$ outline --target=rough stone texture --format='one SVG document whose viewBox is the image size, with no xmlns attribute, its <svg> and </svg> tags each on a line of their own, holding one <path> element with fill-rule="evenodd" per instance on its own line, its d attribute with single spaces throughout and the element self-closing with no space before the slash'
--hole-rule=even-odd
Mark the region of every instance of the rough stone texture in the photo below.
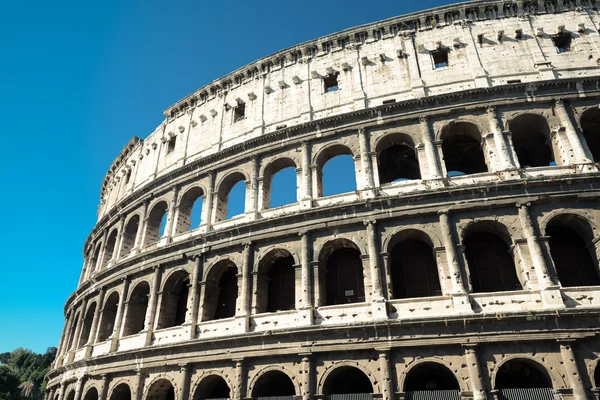
<svg viewBox="0 0 600 400">
<path fill-rule="evenodd" d="M 404 398 L 418 370 L 434 366 L 451 372 L 463 399 L 497 399 L 499 370 L 513 362 L 525 362 L 546 374 L 556 394 L 565 399 L 591 399 L 598 390 L 600 285 L 598 276 L 600 205 L 599 155 L 592 142 L 597 134 L 584 121 L 600 123 L 599 14 L 594 1 L 536 1 L 472 1 L 366 25 L 308 42 L 266 57 L 204 87 L 166 110 L 166 119 L 145 141 L 134 137 L 117 158 L 103 181 L 98 223 L 86 241 L 80 285 L 65 304 L 65 326 L 54 368 L 48 375 L 47 400 L 206 398 L 220 376 L 234 399 L 263 396 L 265 388 L 287 375 L 294 394 L 305 400 L 327 396 L 345 371 L 361 371 L 378 398 Z M 408 240 L 426 244 L 440 286 L 425 297 L 400 296 L 393 285 L 398 270 L 397 247 Z M 498 257 L 513 265 L 515 287 L 490 292 L 477 288 L 496 283 L 476 278 L 484 273 L 469 256 L 477 246 L 469 243 L 483 234 L 497 238 Z M 557 256 L 561 230 L 581 238 L 593 269 L 587 285 L 574 285 Z M 322 197 L 322 168 L 334 155 L 349 154 L 354 158 L 357 191 Z M 383 152 L 396 144 L 410 150 L 397 159 L 417 165 L 420 178 L 382 184 Z M 269 209 L 271 176 L 287 166 L 297 168 L 297 203 Z M 293 296 L 292 309 L 266 313 L 274 271 L 280 260 L 286 260 L 295 288 L 279 295 Z M 354 303 L 332 304 L 330 272 L 348 265 L 356 267 L 357 293 L 343 294 Z M 229 191 L 240 179 L 246 183 L 245 213 L 225 220 Z M 543 147 L 557 165 L 528 166 L 522 148 L 533 142 L 536 130 L 542 139 L 528 150 L 538 158 Z M 468 150 L 478 154 L 481 171 L 447 178 L 453 163 L 471 159 Z M 571 36 L 570 50 L 560 53 L 551 37 L 561 31 Z M 191 226 L 192 205 L 199 199 L 203 200 L 201 226 Z M 448 50 L 448 66 L 434 68 L 432 51 Z M 338 91 L 325 92 L 325 78 L 337 74 Z M 578 255 L 572 253 L 572 271 L 579 267 Z M 457 140 L 458 157 L 452 156 L 452 140 Z M 168 215 L 161 237 L 161 219 Z"/>
</svg>

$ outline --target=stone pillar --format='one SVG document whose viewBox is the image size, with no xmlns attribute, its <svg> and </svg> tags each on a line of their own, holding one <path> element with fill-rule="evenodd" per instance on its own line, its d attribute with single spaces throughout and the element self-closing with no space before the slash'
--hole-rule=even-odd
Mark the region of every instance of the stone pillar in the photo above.
<svg viewBox="0 0 600 400">
<path fill-rule="evenodd" d="M 238 303 L 236 318 L 245 318 L 244 327 L 244 331 L 248 331 L 249 327 L 249 317 L 251 313 L 252 301 L 252 254 L 253 250 L 251 242 L 244 243 L 242 267 L 241 265 L 241 272 L 238 276 L 238 283 L 241 287 L 241 291 Z"/>
<path fill-rule="evenodd" d="M 99 394 L 98 400 L 105 400 L 107 399 L 108 387 L 108 376 L 105 374 L 103 374 L 98 394 Z"/>
<path fill-rule="evenodd" d="M 119 260 L 121 256 L 121 252 L 123 239 L 124 235 L 124 231 L 126 216 L 124 213 L 119 216 L 120 220 L 119 227 L 114 251 L 113 252 L 112 260 Z"/>
<path fill-rule="evenodd" d="M 145 199 L 143 203 L 143 210 L 141 216 L 139 225 L 134 244 L 132 251 L 135 255 L 144 245 L 146 233 L 148 214 L 148 210 L 150 199 Z"/>
<path fill-rule="evenodd" d="M 504 136 L 503 131 L 500 125 L 497 115 L 496 107 L 491 106 L 486 108 L 490 130 L 493 135 L 496 151 L 498 163 L 498 169 L 503 170 L 517 168 L 514 164 Z"/>
<path fill-rule="evenodd" d="M 246 397 L 246 370 L 243 359 L 237 359 L 239 360 L 234 360 L 236 364 L 235 363 L 236 371 L 236 381 L 235 385 L 236 385 L 233 395 L 232 400 L 240 400 Z"/>
<path fill-rule="evenodd" d="M 210 231 L 212 226 L 214 215 L 213 205 L 214 195 L 215 175 L 215 171 L 210 171 L 208 177 L 208 183 L 206 197 L 206 202 L 203 206 L 203 221 L 205 221 L 207 231 Z"/>
<path fill-rule="evenodd" d="M 104 257 L 105 257 L 107 239 L 108 235 L 108 229 L 105 228 L 103 231 L 102 242 L 102 248 L 99 253 L 98 258 L 96 261 L 95 270 L 95 272 L 102 270 L 105 263 Z"/>
<path fill-rule="evenodd" d="M 543 290 L 553 285 L 549 275 L 547 267 L 538 238 L 534 229 L 529 210 L 531 203 L 517 203 L 519 219 L 522 229 L 523 235 L 527 241 L 528 248 L 531 255 L 533 265 L 536 272 L 539 288 Z"/>
<path fill-rule="evenodd" d="M 175 218 L 175 214 L 178 200 L 179 187 L 175 186 L 172 190 L 172 194 L 167 213 L 168 213 L 167 220 L 164 231 L 163 237 L 166 241 L 166 243 L 169 243 L 174 235 L 176 227 L 174 222 Z"/>
<path fill-rule="evenodd" d="M 372 189 L 374 186 L 374 179 L 370 156 L 369 157 L 369 152 L 368 135 L 364 128 L 359 128 L 358 131 L 360 151 L 361 167 L 362 169 L 364 182 L 363 189 Z"/>
<path fill-rule="evenodd" d="M 403 35 L 404 44 L 404 48 L 407 53 L 407 58 L 408 69 L 410 76 L 411 91 L 415 98 L 420 98 L 425 96 L 425 84 L 421 77 L 420 69 L 418 63 L 418 52 L 414 42 L 414 33 L 411 33 Z"/>
<path fill-rule="evenodd" d="M 77 381 L 75 387 L 75 394 L 74 399 L 77 400 L 81 400 L 82 391 L 85 377 L 79 377 Z"/>
<path fill-rule="evenodd" d="M 123 283 L 123 287 L 122 292 L 116 314 L 115 321 L 114 329 L 112 334 L 111 347 L 110 351 L 113 352 L 117 350 L 119 338 L 121 337 L 121 328 L 123 320 L 124 310 L 128 301 L 128 290 L 130 281 L 130 277 L 126 276 L 122 278 Z"/>
<path fill-rule="evenodd" d="M 385 290 L 384 292 L 387 296 L 388 300 L 393 298 L 392 282 L 391 277 L 391 260 L 390 255 L 386 252 L 381 252 L 381 256 L 383 260 L 384 270 L 384 274 L 386 278 Z"/>
<path fill-rule="evenodd" d="M 190 339 L 194 339 L 196 335 L 196 330 L 198 322 L 199 307 L 200 301 L 200 286 L 199 284 L 203 274 L 204 255 L 202 254 L 196 255 L 194 267 L 192 273 L 191 292 L 191 316 L 190 320 L 191 324 L 190 331 Z"/>
<path fill-rule="evenodd" d="M 395 398 L 394 384 L 391 376 L 390 369 L 390 351 L 387 349 L 379 349 L 379 367 L 381 375 L 380 379 L 382 383 L 382 395 L 383 400 L 394 400 Z"/>
<path fill-rule="evenodd" d="M 363 222 L 367 227 L 367 233 L 369 257 L 369 267 L 371 278 L 372 295 L 371 300 L 373 304 L 372 307 L 373 318 L 378 319 L 387 319 L 387 310 L 383 293 L 379 263 L 379 257 L 378 234 L 375 220 L 367 220 Z"/>
<path fill-rule="evenodd" d="M 301 255 L 302 281 L 302 308 L 308 309 L 313 307 L 312 294 L 310 256 L 310 232 L 303 231 L 298 234 L 301 236 L 301 247 L 302 251 Z"/>
<path fill-rule="evenodd" d="M 87 303 L 87 299 L 84 299 L 81 307 L 81 311 L 79 315 L 79 319 L 75 322 L 76 326 L 72 342 L 69 350 L 76 351 L 78 347 L 79 341 L 79 337 L 81 332 L 86 310 Z M 70 354 L 68 360 L 72 363 L 74 354 Z"/>
<path fill-rule="evenodd" d="M 65 382 L 61 382 L 59 390 L 58 400 L 62 400 L 64 399 L 65 391 L 67 383 Z"/>
<path fill-rule="evenodd" d="M 311 153 L 310 142 L 306 141 L 302 141 L 302 146 L 301 153 L 302 163 L 301 167 L 302 171 L 302 189 L 301 198 L 302 202 L 306 207 L 310 207 L 313 195 L 312 187 L 311 164 L 310 157 L 311 159 Z"/>
<path fill-rule="evenodd" d="M 56 359 L 53 363 L 56 367 L 58 366 L 60 357 L 61 357 L 68 341 L 68 334 L 70 331 L 71 323 L 72 325 L 73 314 L 72 312 L 68 312 L 65 318 L 65 322 L 57 351 Z"/>
<path fill-rule="evenodd" d="M 576 400 L 585 400 L 588 398 L 586 392 L 577 364 L 577 360 L 572 347 L 575 341 L 573 340 L 561 340 L 559 342 L 561 354 L 569 385 L 573 391 L 573 398 Z"/>
<path fill-rule="evenodd" d="M 189 365 L 182 365 L 180 371 L 180 379 L 179 384 L 181 389 L 177 395 L 177 400 L 187 400 L 191 397 L 189 396 L 190 388 L 190 369 Z"/>
<path fill-rule="evenodd" d="M 93 350 L 93 346 L 96 342 L 99 322 L 101 315 L 101 311 L 103 307 L 104 302 L 104 298 L 106 291 L 106 287 L 101 287 L 99 292 L 98 303 L 95 310 L 92 323 L 90 330 L 89 338 L 86 351 L 86 357 L 91 357 Z"/>
<path fill-rule="evenodd" d="M 145 345 L 150 345 L 152 341 L 152 337 L 154 328 L 154 322 L 156 318 L 156 312 L 159 294 L 162 275 L 162 267 L 160 266 L 155 267 L 153 284 L 151 288 L 147 314 L 146 313 L 145 326 L 146 336 Z"/>
<path fill-rule="evenodd" d="M 419 119 L 421 127 L 421 137 L 424 147 L 427 161 L 428 175 L 427 177 L 422 177 L 425 179 L 439 179 L 443 177 L 442 171 L 440 167 L 436 149 L 434 142 L 433 132 L 432 132 L 428 118 L 428 117 L 422 115 Z"/>
<path fill-rule="evenodd" d="M 302 400 L 310 400 L 312 391 L 312 379 L 311 354 L 309 353 L 307 354 L 300 354 L 298 355 L 303 356 L 302 361 L 302 374 L 301 391 L 300 395 L 302 396 Z"/>
<path fill-rule="evenodd" d="M 554 110 L 560 121 L 561 125 L 565 128 L 565 132 L 569 143 L 573 151 L 573 159 L 575 163 L 580 164 L 593 163 L 589 150 L 582 137 L 576 129 L 567 110 L 563 100 L 559 99 L 554 102 Z"/>
<path fill-rule="evenodd" d="M 469 380 L 471 383 L 471 387 L 473 394 L 473 400 L 486 400 L 487 398 L 482 376 L 480 364 L 479 362 L 475 344 L 470 344 L 468 345 L 464 345 L 465 355 L 468 368 L 469 376 Z"/>
<path fill-rule="evenodd" d="M 460 312 L 471 313 L 472 311 L 463 281 L 462 274 L 455 246 L 453 229 L 451 225 L 449 213 L 446 211 L 441 211 L 437 214 L 440 216 L 440 225 L 443 243 L 447 260 L 448 271 L 450 275 L 452 290 L 452 294 L 455 311 Z"/>
<path fill-rule="evenodd" d="M 259 171 L 260 165 L 258 157 L 253 156 L 251 160 L 251 173 L 250 180 L 247 184 L 247 200 L 245 206 L 245 213 L 250 215 L 252 219 L 257 218 L 258 214 L 259 185 Z"/>
<path fill-rule="evenodd" d="M 135 382 L 132 386 L 133 387 L 132 400 L 142 400 L 143 395 L 143 391 L 145 378 L 145 374 L 144 370 L 140 369 L 138 370 L 137 370 Z"/>
</svg>

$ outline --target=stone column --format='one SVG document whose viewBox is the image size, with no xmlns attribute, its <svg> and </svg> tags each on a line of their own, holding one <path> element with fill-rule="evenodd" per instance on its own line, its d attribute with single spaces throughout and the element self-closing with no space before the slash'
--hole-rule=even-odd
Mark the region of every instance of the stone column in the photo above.
<svg viewBox="0 0 600 400">
<path fill-rule="evenodd" d="M 384 273 L 386 278 L 385 293 L 387 294 L 387 298 L 388 300 L 393 298 L 392 282 L 391 277 L 391 260 L 390 256 L 387 252 L 383 252 L 380 254 L 383 260 L 384 269 Z"/>
<path fill-rule="evenodd" d="M 105 263 L 104 257 L 105 257 L 107 239 L 108 235 L 108 229 L 105 228 L 103 231 L 102 242 L 102 247 L 98 255 L 98 259 L 96 260 L 95 271 L 96 272 L 101 271 Z"/>
<path fill-rule="evenodd" d="M 246 199 L 245 210 L 246 214 L 250 214 L 251 218 L 253 219 L 257 218 L 258 214 L 259 185 L 259 171 L 260 165 L 258 157 L 253 156 L 251 160 L 251 172 L 250 181 L 246 183 L 247 185 L 247 195 Z"/>
<path fill-rule="evenodd" d="M 111 353 L 117 350 L 119 338 L 121 337 L 121 329 L 125 307 L 128 302 L 128 290 L 130 281 L 130 277 L 126 276 L 122 278 L 123 284 L 123 288 L 116 314 L 115 321 L 114 329 L 112 334 L 111 347 Z"/>
<path fill-rule="evenodd" d="M 585 400 L 588 398 L 581 377 L 577 364 L 577 360 L 572 347 L 575 341 L 573 340 L 563 340 L 559 342 L 561 354 L 564 366 L 569 384 L 573 391 L 573 398 L 576 400 Z"/>
<path fill-rule="evenodd" d="M 241 272 L 238 276 L 238 283 L 241 287 L 241 291 L 238 303 L 236 318 L 245 318 L 244 327 L 244 331 L 248 331 L 249 327 L 249 317 L 251 313 L 252 301 L 252 252 L 253 250 L 251 242 L 244 243 L 242 267 L 241 265 Z"/>
<path fill-rule="evenodd" d="M 469 376 L 469 380 L 471 383 L 471 387 L 473 394 L 473 400 L 486 400 L 487 396 L 482 378 L 481 368 L 479 362 L 475 344 L 469 344 L 463 346 L 465 351 L 465 355 L 468 368 Z"/>
<path fill-rule="evenodd" d="M 163 238 L 165 238 L 167 243 L 169 243 L 174 235 L 176 227 L 176 225 L 174 222 L 178 199 L 179 187 L 175 186 L 172 190 L 172 194 L 167 213 L 168 213 L 167 221 L 165 227 L 164 231 Z"/>
<path fill-rule="evenodd" d="M 236 371 L 236 386 L 234 392 L 233 400 L 240 400 L 246 397 L 246 370 L 243 359 L 237 359 L 239 360 L 234 360 L 236 364 L 235 363 Z"/>
<path fill-rule="evenodd" d="M 302 189 L 301 198 L 302 202 L 306 207 L 310 207 L 312 199 L 313 194 L 312 187 L 311 164 L 310 157 L 311 159 L 311 154 L 310 142 L 304 140 L 302 143 L 301 155 L 302 159 Z"/>
<path fill-rule="evenodd" d="M 372 292 L 372 296 L 371 300 L 373 304 L 373 308 L 372 312 L 375 319 L 387 319 L 387 311 L 385 301 L 383 294 L 379 264 L 379 257 L 378 234 L 375 220 L 367 220 L 363 222 L 367 227 L 368 248 L 369 254 L 369 263 L 371 279 Z"/>
<path fill-rule="evenodd" d="M 81 332 L 86 310 L 87 303 L 87 299 L 84 299 L 81 307 L 81 311 L 79 315 L 79 319 L 76 322 L 76 327 L 73 338 L 73 342 L 72 342 L 69 350 L 71 350 L 74 352 L 77 350 L 79 342 L 79 337 Z M 74 354 L 73 353 L 69 355 L 69 362 L 72 362 Z"/>
<path fill-rule="evenodd" d="M 301 385 L 302 383 L 301 391 L 300 395 L 302 396 L 302 400 L 311 400 L 312 384 L 312 376 L 311 357 L 311 353 L 301 354 L 298 355 L 303 356 L 302 361 L 302 380 Z"/>
<path fill-rule="evenodd" d="M 65 391 L 67 383 L 65 382 L 61 382 L 59 390 L 59 394 L 58 398 L 59 400 L 63 400 L 64 399 Z"/>
<path fill-rule="evenodd" d="M 443 243 L 447 260 L 448 272 L 449 270 L 452 289 L 452 294 L 455 311 L 460 312 L 471 313 L 472 311 L 463 281 L 462 274 L 455 246 L 453 229 L 452 228 L 448 211 L 440 211 L 438 214 L 440 218 L 440 225 Z"/>
<path fill-rule="evenodd" d="M 190 369 L 189 365 L 182 365 L 180 371 L 180 382 L 179 382 L 181 390 L 179 392 L 177 398 L 179 400 L 189 400 L 190 382 Z"/>
<path fill-rule="evenodd" d="M 154 328 L 154 322 L 156 318 L 156 312 L 161 281 L 162 275 L 162 267 L 160 266 L 155 267 L 153 284 L 151 289 L 149 301 L 147 315 L 146 313 L 145 326 L 146 336 L 145 345 L 150 345 L 152 341 L 152 337 Z"/>
<path fill-rule="evenodd" d="M 124 235 L 124 231 L 126 216 L 124 213 L 119 216 L 120 220 L 119 227 L 114 252 L 113 250 L 113 255 L 112 260 L 119 260 L 121 256 L 121 252 L 123 239 Z"/>
<path fill-rule="evenodd" d="M 202 254 L 196 255 L 194 267 L 192 272 L 191 293 L 192 297 L 191 302 L 191 316 L 190 339 L 194 339 L 196 335 L 196 330 L 198 322 L 199 307 L 200 301 L 200 286 L 199 284 L 203 274 L 204 255 Z"/>
<path fill-rule="evenodd" d="M 77 381 L 75 387 L 75 394 L 74 399 L 77 400 L 81 400 L 81 396 L 84 382 L 84 377 L 80 377 Z"/>
<path fill-rule="evenodd" d="M 98 400 L 105 400 L 107 399 L 108 387 L 108 376 L 105 374 L 103 374 L 100 386 L 99 395 Z"/>
<path fill-rule="evenodd" d="M 142 400 L 143 394 L 144 383 L 145 379 L 145 375 L 144 370 L 140 369 L 136 371 L 136 377 L 135 381 L 137 381 L 131 386 L 133 387 L 132 400 Z"/>
<path fill-rule="evenodd" d="M 410 77 L 411 91 L 415 98 L 420 98 L 425 96 L 425 89 L 424 91 L 425 84 L 421 77 L 418 61 L 418 52 L 414 42 L 414 33 L 403 34 L 404 46 L 404 50 L 408 53 L 406 58 Z"/>
<path fill-rule="evenodd" d="M 303 231 L 298 234 L 301 236 L 301 246 L 302 250 L 301 257 L 302 279 L 302 308 L 313 308 L 312 294 L 310 255 L 310 233 L 306 231 Z"/>
<path fill-rule="evenodd" d="M 576 129 L 567 110 L 563 100 L 559 99 L 554 102 L 554 110 L 560 121 L 562 126 L 565 128 L 565 132 L 569 143 L 573 151 L 573 159 L 575 163 L 580 164 L 593 163 L 589 150 L 582 137 Z"/>
<path fill-rule="evenodd" d="M 379 367 L 381 375 L 380 377 L 382 384 L 382 392 L 383 400 L 395 400 L 395 395 L 394 386 L 390 371 L 390 351 L 387 349 L 379 349 Z"/>
<path fill-rule="evenodd" d="M 499 169 L 504 170 L 516 168 L 514 164 L 504 136 L 503 131 L 498 120 L 496 107 L 492 106 L 486 108 L 490 130 L 493 135 L 496 151 Z"/>
<path fill-rule="evenodd" d="M 68 341 L 68 334 L 70 331 L 71 323 L 72 325 L 73 313 L 69 311 L 65 317 L 65 322 L 57 351 L 56 360 L 52 363 L 56 366 L 58 366 L 60 357 L 63 355 L 64 348 L 65 348 Z"/>
<path fill-rule="evenodd" d="M 215 176 L 216 176 L 214 171 L 210 171 L 208 175 L 208 179 L 207 190 L 205 197 L 205 202 L 203 205 L 201 223 L 203 222 L 205 223 L 207 232 L 211 230 L 212 225 L 214 216 L 213 207 Z"/>
<path fill-rule="evenodd" d="M 442 171 L 440 167 L 436 149 L 434 141 L 433 133 L 431 129 L 428 117 L 422 115 L 419 119 L 421 127 L 421 137 L 424 147 L 427 161 L 428 175 L 427 177 L 422 177 L 425 179 L 439 179 L 443 177 Z"/>
<path fill-rule="evenodd" d="M 134 244 L 132 251 L 135 255 L 144 245 L 146 233 L 148 214 L 148 210 L 150 199 L 145 199 L 143 203 L 143 209 L 140 220 Z"/>
<path fill-rule="evenodd" d="M 104 302 L 104 298 L 106 291 L 106 287 L 101 287 L 99 292 L 98 303 L 95 310 L 92 323 L 90 330 L 89 338 L 86 351 L 86 357 L 91 357 L 93 350 L 93 346 L 96 342 L 99 323 L 101 312 Z"/>
<path fill-rule="evenodd" d="M 372 189 L 374 185 L 374 180 L 372 167 L 369 152 L 368 135 L 364 128 L 359 128 L 358 131 L 360 151 L 361 166 L 362 168 L 364 183 L 363 189 Z"/>
</svg>

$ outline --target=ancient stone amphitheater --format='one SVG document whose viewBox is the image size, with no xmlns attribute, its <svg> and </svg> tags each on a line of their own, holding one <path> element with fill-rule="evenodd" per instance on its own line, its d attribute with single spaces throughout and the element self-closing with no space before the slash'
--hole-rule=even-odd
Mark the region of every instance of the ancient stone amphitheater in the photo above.
<svg viewBox="0 0 600 400">
<path fill-rule="evenodd" d="M 595 0 L 539 0 L 535 1 L 470 1 L 360 26 L 292 47 L 261 59 L 207 85 L 167 109 L 164 122 L 144 140 L 134 137 L 113 162 L 102 184 L 98 222 L 84 245 L 84 264 L 78 287 L 66 302 L 64 332 L 46 390 L 47 400 L 298 399 L 358 400 L 377 399 L 590 399 L 598 397 L 600 382 L 600 171 L 600 14 Z M 351 154 L 354 167 L 343 174 L 357 185 L 353 191 L 324 197 L 323 168 L 332 158 Z M 270 208 L 273 175 L 292 166 L 297 183 L 296 203 Z M 239 180 L 245 183 L 245 213 L 227 219 L 229 192 Z M 197 202 L 202 202 L 201 222 L 192 224 Z"/>
</svg>

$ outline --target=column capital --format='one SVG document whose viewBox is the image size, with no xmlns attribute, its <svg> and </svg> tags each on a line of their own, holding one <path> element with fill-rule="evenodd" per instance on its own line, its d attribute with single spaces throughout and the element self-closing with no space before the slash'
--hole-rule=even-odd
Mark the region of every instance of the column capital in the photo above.
<svg viewBox="0 0 600 400">
<path fill-rule="evenodd" d="M 558 99 L 553 100 L 552 104 L 553 102 L 554 107 L 560 108 L 565 106 L 565 102 L 562 98 L 558 98 Z"/>
<path fill-rule="evenodd" d="M 376 219 L 366 219 L 362 221 L 365 226 L 372 226 L 376 225 L 377 221 Z"/>
<path fill-rule="evenodd" d="M 424 123 L 428 123 L 429 119 L 429 117 L 424 115 L 419 117 L 419 122 L 423 124 Z"/>
<path fill-rule="evenodd" d="M 518 202 L 514 205 L 518 208 L 521 209 L 526 209 L 531 206 L 531 202 L 526 202 L 520 203 L 522 202 Z"/>
<path fill-rule="evenodd" d="M 438 212 L 437 210 L 437 215 L 440 216 L 444 215 L 448 216 L 450 213 L 450 211 L 448 210 L 439 210 Z"/>
<path fill-rule="evenodd" d="M 495 106 L 487 106 L 486 109 L 487 114 L 494 117 L 496 116 L 497 107 Z"/>
</svg>

